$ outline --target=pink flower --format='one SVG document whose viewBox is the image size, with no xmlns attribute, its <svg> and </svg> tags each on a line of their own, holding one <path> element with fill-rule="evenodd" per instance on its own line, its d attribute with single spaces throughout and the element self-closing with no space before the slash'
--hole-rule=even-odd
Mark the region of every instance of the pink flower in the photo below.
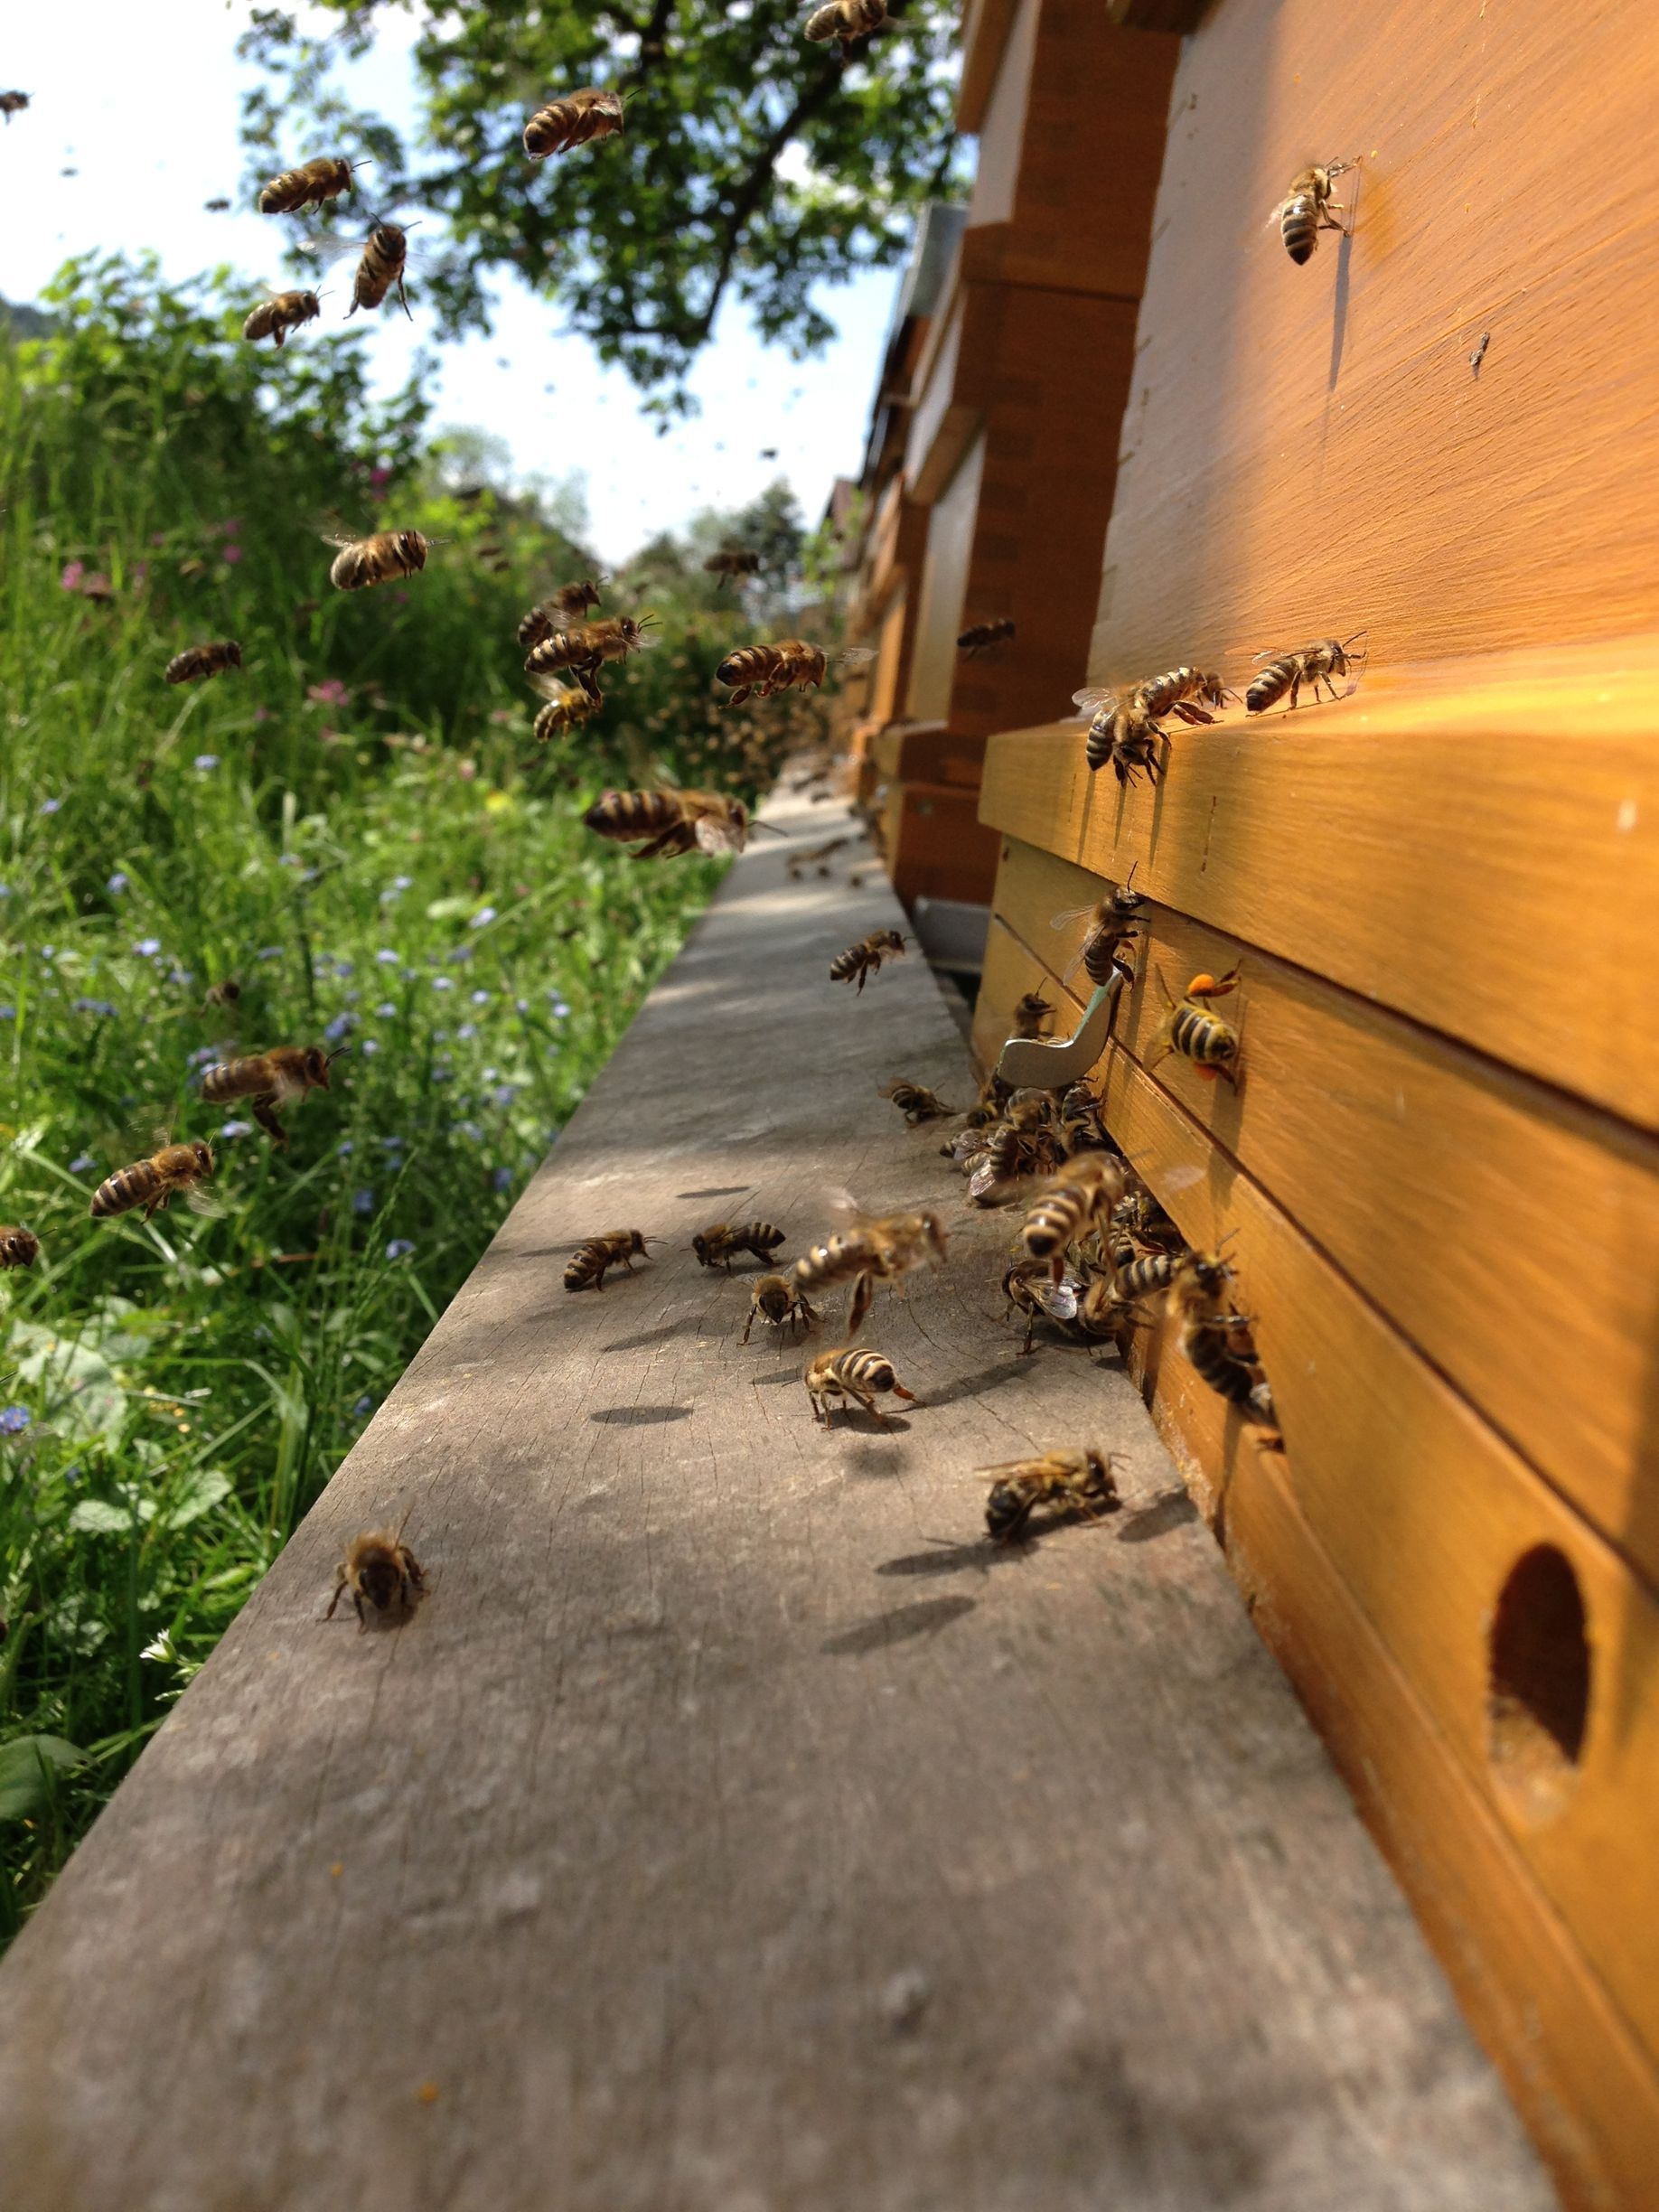
<svg viewBox="0 0 1659 2212">
<path fill-rule="evenodd" d="M 85 572 L 84 566 L 80 560 L 71 560 L 63 567 L 60 579 L 61 588 L 69 592 L 79 592 Z"/>
<path fill-rule="evenodd" d="M 390 479 L 391 472 L 389 468 L 384 465 L 377 465 L 370 471 L 370 483 L 377 489 L 383 487 Z"/>
<path fill-rule="evenodd" d="M 136 586 L 142 586 L 147 579 L 149 566 L 147 562 L 141 561 L 135 564 L 133 571 L 133 579 Z"/>
<path fill-rule="evenodd" d="M 220 533 L 227 538 L 233 538 L 239 535 L 241 526 L 240 518 L 233 517 L 226 520 L 218 526 Z"/>
<path fill-rule="evenodd" d="M 94 572 L 85 576 L 80 586 L 81 595 L 93 600 L 106 602 L 113 600 L 114 593 L 108 576 L 102 572 Z"/>
<path fill-rule="evenodd" d="M 155 547 L 161 547 L 166 543 L 165 533 L 158 531 L 151 534 L 150 543 Z"/>
<path fill-rule="evenodd" d="M 271 718 L 271 710 L 264 705 L 260 705 L 254 708 L 253 717 L 256 723 L 262 723 Z"/>
<path fill-rule="evenodd" d="M 342 704 L 349 698 L 348 689 L 341 680 L 330 679 L 308 687 L 306 696 L 311 701 L 331 707 Z"/>
<path fill-rule="evenodd" d="M 222 559 L 229 565 L 235 565 L 242 559 L 242 548 L 235 543 L 227 543 L 222 548 Z"/>
<path fill-rule="evenodd" d="M 458 772 L 461 779 L 469 782 L 474 779 L 477 773 L 476 764 L 469 759 L 463 759 L 458 765 Z"/>
<path fill-rule="evenodd" d="M 511 726 L 516 723 L 519 717 L 513 710 L 497 708 L 491 711 L 489 718 L 492 725 L 501 726 Z"/>
</svg>

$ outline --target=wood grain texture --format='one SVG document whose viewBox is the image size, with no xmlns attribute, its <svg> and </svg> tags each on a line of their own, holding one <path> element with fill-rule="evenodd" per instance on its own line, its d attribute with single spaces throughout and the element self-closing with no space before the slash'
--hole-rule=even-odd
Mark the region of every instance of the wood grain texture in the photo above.
<svg viewBox="0 0 1659 2212">
<path fill-rule="evenodd" d="M 957 665 L 957 638 L 963 626 L 964 608 L 971 566 L 986 441 L 982 433 L 968 448 L 947 484 L 942 487 L 931 509 L 904 711 L 909 720 L 942 720 L 949 713 Z"/>
<path fill-rule="evenodd" d="M 1632 1045 L 1632 1024 L 1643 1024 L 1659 891 L 1659 636 L 1618 646 L 1496 655 L 1457 665 L 1369 678 L 1348 700 L 1176 736 L 1166 782 L 1156 795 L 1088 775 L 1078 724 L 1053 724 L 996 736 L 989 746 L 982 816 L 997 827 L 1119 880 L 1135 865 L 1137 884 L 1165 904 L 1304 966 L 1651 1129 L 1659 1129 L 1659 1053 Z"/>
<path fill-rule="evenodd" d="M 985 107 L 999 69 L 1004 45 L 1019 0 L 968 0 L 963 17 L 961 64 L 956 113 L 958 127 L 963 134 L 976 135 L 981 127 Z"/>
<path fill-rule="evenodd" d="M 1659 1143 L 1308 975 L 1158 905 L 1147 906 L 1139 981 L 1117 1013 L 1114 1034 L 1144 1064 L 1163 1008 L 1157 974 L 1178 995 L 1193 974 L 1243 967 L 1239 990 L 1215 1008 L 1243 1038 L 1243 1066 L 1236 1092 L 1171 1054 L 1155 1075 L 1319 1247 L 1539 1469 L 1659 1585 Z M 1016 845 L 998 876 L 996 912 L 1037 956 L 1064 974 L 1082 941 L 1086 916 L 1054 930 L 1053 918 L 1101 895 L 1101 879 L 1031 848 Z"/>
<path fill-rule="evenodd" d="M 1390 10 L 1332 9 L 1325 0 L 1220 0 L 1180 52 L 1092 661 L 1100 680 L 1369 627 L 1373 666 L 1651 629 L 1659 607 L 1652 547 L 1659 514 L 1659 426 L 1649 342 L 1652 208 L 1659 187 L 1659 140 L 1648 126 L 1659 84 L 1659 49 L 1645 9 L 1626 0 L 1565 9 L 1555 0 L 1422 0 L 1411 10 L 1408 56 Z M 1307 163 L 1358 156 L 1364 165 L 1337 191 L 1357 211 L 1351 242 L 1326 235 L 1307 267 L 1293 265 L 1266 218 Z M 1469 358 L 1484 332 L 1491 340 L 1476 373 Z"/>
<path fill-rule="evenodd" d="M 993 1279 L 1007 1222 L 961 1214 L 929 1129 L 906 1134 L 876 1086 L 901 1072 L 957 1096 L 968 1078 L 951 1015 L 914 961 L 880 974 L 859 999 L 828 984 L 828 959 L 848 938 L 901 919 L 888 895 L 783 881 L 790 849 L 848 825 L 833 808 L 792 804 L 743 860 L 467 1286 L 0 1969 L 0 2157 L 9 2212 L 229 2206 L 646 2212 L 860 2207 L 862 2212 L 1542 2212 L 1551 2193 L 1282 1678 L 1261 1647 L 1127 1381 L 1082 1358 L 1017 1359 Z M 764 1211 L 800 1242 L 823 1227 L 821 1186 L 839 1179 L 876 1203 L 944 1195 L 958 1229 L 947 1270 L 877 1305 L 868 1333 L 922 1399 L 893 1429 L 811 1427 L 793 1354 L 736 1341 L 744 1283 L 699 1274 L 685 1241 L 711 1213 Z M 986 1549 L 971 1465 L 1088 1431 L 1126 1451 L 1124 1513 L 1012 1554 Z M 364 1636 L 316 1617 L 349 1534 L 404 1510 L 435 1589 L 408 1628 Z M 571 1243 L 626 1216 L 669 1237 L 636 1278 L 577 1298 L 557 1287 Z"/>
<path fill-rule="evenodd" d="M 923 895 L 985 904 L 996 876 L 998 839 L 977 820 L 978 792 L 961 786 L 906 780 L 887 787 L 883 808 L 883 852 L 895 894 L 907 904 Z"/>
</svg>

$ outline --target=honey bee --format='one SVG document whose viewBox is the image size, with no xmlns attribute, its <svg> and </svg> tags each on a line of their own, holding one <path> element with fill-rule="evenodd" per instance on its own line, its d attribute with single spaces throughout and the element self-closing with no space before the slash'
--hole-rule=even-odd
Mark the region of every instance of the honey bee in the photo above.
<svg viewBox="0 0 1659 2212">
<path fill-rule="evenodd" d="M 1011 1086 L 993 1071 L 982 1082 L 975 1107 L 965 1117 L 968 1129 L 981 1128 L 998 1118 L 1003 1108 L 1012 1096 Z"/>
<path fill-rule="evenodd" d="M 1042 1038 L 1055 1008 L 1043 997 L 1040 990 L 1034 990 L 1024 995 L 1012 1009 L 1016 1036 L 1022 1039 L 1033 1040 Z"/>
<path fill-rule="evenodd" d="M 1111 1209 L 1125 1193 L 1129 1174 L 1121 1162 L 1111 1155 L 1093 1152 L 1068 1162 L 1049 1182 L 1030 1209 L 1020 1237 L 1032 1261 L 1050 1265 L 1054 1281 L 1061 1279 L 1066 1249 L 1087 1233 L 1110 1220 Z"/>
<path fill-rule="evenodd" d="M 1204 973 L 1191 979 L 1185 998 L 1177 1001 L 1170 992 L 1161 971 L 1157 976 L 1167 1008 L 1152 1037 L 1145 1064 L 1148 1073 L 1173 1051 L 1193 1063 L 1200 1073 L 1211 1079 L 1219 1075 L 1236 1087 L 1235 1067 L 1240 1047 L 1238 1033 L 1223 1020 L 1207 1012 L 1198 1001 L 1229 995 L 1237 986 L 1240 971 L 1237 966 L 1219 979 Z"/>
<path fill-rule="evenodd" d="M 1356 165 L 1354 162 L 1342 161 L 1319 166 L 1311 166 L 1296 175 L 1287 196 L 1274 207 L 1268 219 L 1269 228 L 1278 226 L 1289 257 L 1298 266 L 1305 265 L 1316 251 L 1318 231 L 1325 228 L 1347 236 L 1344 224 L 1336 219 L 1346 211 L 1331 196 L 1333 181 Z"/>
<path fill-rule="evenodd" d="M 987 1529 L 993 1541 L 1008 1542 L 1021 1534 L 1037 1506 L 1047 1508 L 1058 1518 L 1080 1515 L 1092 1521 L 1116 1509 L 1120 1503 L 1115 1476 L 1119 1456 L 1092 1448 L 1056 1450 L 1036 1458 L 1007 1462 L 976 1470 L 995 1478 L 987 1501 Z"/>
<path fill-rule="evenodd" d="M 844 59 L 854 43 L 876 31 L 887 18 L 886 0 L 829 0 L 829 5 L 819 6 L 809 15 L 804 26 L 804 37 L 811 42 L 839 42 Z"/>
<path fill-rule="evenodd" d="M 319 205 L 351 191 L 354 167 L 367 164 L 361 162 L 355 164 L 335 157 L 319 157 L 282 173 L 263 187 L 258 201 L 259 211 L 268 214 L 295 213 L 313 205 Z"/>
<path fill-rule="evenodd" d="M 602 578 L 579 580 L 562 586 L 529 611 L 520 623 L 517 633 L 519 642 L 526 651 L 540 643 L 558 631 L 580 623 L 586 614 L 600 603 Z"/>
<path fill-rule="evenodd" d="M 186 649 L 169 661 L 164 671 L 164 680 L 172 686 L 207 679 L 233 668 L 239 670 L 243 666 L 240 644 L 233 639 L 211 642 Z"/>
<path fill-rule="evenodd" d="M 406 228 L 389 221 L 378 220 L 370 230 L 353 277 L 351 305 L 347 309 L 347 319 L 360 309 L 378 310 L 394 286 L 406 315 L 412 321 L 405 287 L 405 274 L 409 249 Z"/>
<path fill-rule="evenodd" d="M 743 851 L 752 825 L 743 801 L 722 794 L 696 791 L 662 788 L 645 792 L 606 792 L 587 810 L 583 821 L 596 834 L 623 843 L 645 839 L 631 857 L 637 860 L 677 857 L 696 848 L 711 854 Z"/>
<path fill-rule="evenodd" d="M 320 316 L 321 307 L 318 293 L 309 290 L 291 290 L 272 295 L 257 306 L 246 318 L 243 327 L 243 339 L 255 342 L 270 337 L 281 351 L 290 332 Z"/>
<path fill-rule="evenodd" d="M 1134 1303 L 1122 1298 L 1112 1278 L 1098 1274 L 1092 1279 L 1078 1303 L 1077 1326 L 1083 1335 L 1096 1339 L 1120 1336 L 1125 1330 L 1146 1326 Z"/>
<path fill-rule="evenodd" d="M 740 1226 L 721 1223 L 710 1224 L 693 1237 L 692 1246 L 701 1266 L 707 1269 L 719 1264 L 730 1274 L 733 1257 L 746 1251 L 765 1267 L 786 1239 L 786 1233 L 767 1222 L 755 1221 Z"/>
<path fill-rule="evenodd" d="M 1163 773 L 1162 748 L 1167 742 L 1166 734 L 1132 693 L 1126 698 L 1105 690 L 1094 689 L 1075 693 L 1073 703 L 1086 715 L 1091 716 L 1085 745 L 1085 760 L 1091 772 L 1097 772 L 1110 762 L 1120 787 L 1129 785 L 1143 772 L 1156 783 Z"/>
<path fill-rule="evenodd" d="M 1180 1350 L 1208 1386 L 1230 1402 L 1250 1408 L 1269 1425 L 1276 1425 L 1271 1395 L 1250 1333 L 1250 1317 L 1225 1308 L 1223 1300 L 1232 1282 L 1233 1270 L 1220 1251 L 1190 1251 L 1182 1256 L 1171 1278 L 1165 1305 L 1171 1319 L 1178 1327 Z"/>
<path fill-rule="evenodd" d="M 97 1186 L 89 1210 L 93 1219 L 108 1218 L 142 1205 L 144 1220 L 148 1221 L 155 1211 L 164 1209 L 174 1191 L 185 1191 L 192 1200 L 199 1195 L 198 1185 L 214 1173 L 213 1157 L 206 1142 L 164 1144 L 153 1156 L 116 1171 Z"/>
<path fill-rule="evenodd" d="M 565 686 L 551 677 L 542 676 L 532 679 L 532 687 L 547 702 L 539 709 L 532 726 L 532 737 L 543 745 L 558 735 L 573 730 L 584 725 L 595 710 L 595 701 L 586 690 Z"/>
<path fill-rule="evenodd" d="M 1183 665 L 1139 684 L 1135 692 L 1136 702 L 1156 721 L 1173 712 L 1183 721 L 1195 725 L 1208 725 L 1215 719 L 1215 712 L 1236 697 L 1217 674 Z"/>
<path fill-rule="evenodd" d="M 879 1095 L 892 1101 L 904 1114 L 907 1126 L 914 1127 L 930 1120 L 950 1117 L 954 1112 L 932 1090 L 904 1080 L 898 1080 L 881 1090 Z"/>
<path fill-rule="evenodd" d="M 0 93 L 0 116 L 3 116 L 8 127 L 13 115 L 25 110 L 30 107 L 32 96 L 19 90 L 13 89 Z"/>
<path fill-rule="evenodd" d="M 1112 1288 L 1116 1295 L 1127 1304 L 1137 1305 L 1168 1287 L 1181 1263 L 1179 1254 L 1161 1251 L 1136 1256 L 1132 1253 L 1117 1268 L 1112 1279 Z"/>
<path fill-rule="evenodd" d="M 850 1226 L 813 1246 L 796 1262 L 793 1278 L 798 1289 L 828 1289 L 846 1281 L 853 1285 L 847 1327 L 849 1336 L 856 1335 L 871 1305 L 876 1280 L 894 1282 L 925 1264 L 943 1262 L 947 1233 L 942 1218 L 930 1208 L 872 1219 L 855 1215 Z"/>
<path fill-rule="evenodd" d="M 597 704 L 601 698 L 597 677 L 605 661 L 624 660 L 633 651 L 651 649 L 659 641 L 648 633 L 656 617 L 648 614 L 638 618 L 616 617 L 553 632 L 531 648 L 525 661 L 526 673 L 532 677 L 569 670 Z"/>
<path fill-rule="evenodd" d="M 367 1532 L 352 1539 L 338 1569 L 338 1578 L 324 1620 L 333 1618 L 342 1594 L 350 1591 L 362 1633 L 367 1627 L 364 1599 L 383 1617 L 396 1601 L 406 1618 L 426 1592 L 423 1569 L 401 1539 L 405 1522 L 396 1531 L 386 1529 Z"/>
<path fill-rule="evenodd" d="M 750 577 L 758 573 L 761 558 L 758 550 L 729 547 L 715 554 L 703 563 L 704 571 L 718 576 L 722 589 L 740 579 Z"/>
<path fill-rule="evenodd" d="M 1062 1140 L 1068 1156 L 1083 1151 L 1109 1151 L 1115 1148 L 1103 1123 L 1101 1104 L 1082 1082 L 1068 1088 L 1060 1104 L 1060 1130 Z"/>
<path fill-rule="evenodd" d="M 201 1080 L 203 1101 L 217 1104 L 245 1098 L 255 1119 L 279 1148 L 286 1148 L 287 1135 L 275 1111 L 278 1104 L 304 1099 L 312 1087 L 330 1088 L 329 1065 L 333 1054 L 325 1054 L 320 1045 L 308 1047 L 283 1046 L 260 1054 L 244 1056 L 206 1068 Z"/>
<path fill-rule="evenodd" d="M 1062 980 L 1066 983 L 1081 964 L 1091 983 L 1099 988 L 1108 984 L 1115 971 L 1131 972 L 1133 957 L 1122 950 L 1139 933 L 1135 920 L 1147 899 L 1131 889 L 1136 863 L 1124 885 L 1111 887 L 1094 907 L 1070 910 L 1053 918 L 1054 929 L 1067 926 L 1087 912 L 1092 918 L 1077 953 Z"/>
<path fill-rule="evenodd" d="M 792 1335 L 797 1326 L 803 1329 L 817 1324 L 817 1312 L 788 1277 L 770 1272 L 755 1279 L 752 1286 L 750 1309 L 740 1341 L 747 1345 L 755 1321 L 758 1317 L 776 1329 L 790 1328 Z"/>
<path fill-rule="evenodd" d="M 208 200 L 203 203 L 205 211 L 216 212 L 228 211 L 231 204 L 229 197 L 216 196 Z"/>
<path fill-rule="evenodd" d="M 770 644 L 758 644 L 736 649 L 720 662 L 714 674 L 718 683 L 733 688 L 728 706 L 742 706 L 752 695 L 764 698 L 792 688 L 816 688 L 822 685 L 833 657 L 834 665 L 841 669 L 875 658 L 873 648 L 845 647 L 831 656 L 825 649 L 801 640 L 787 640 Z"/>
<path fill-rule="evenodd" d="M 858 992 L 861 994 L 867 978 L 878 972 L 885 960 L 901 957 L 906 950 L 906 942 L 902 933 L 890 928 L 875 932 L 836 956 L 830 968 L 830 979 L 844 982 L 856 980 Z"/>
<path fill-rule="evenodd" d="M 1016 634 L 1016 623 L 1010 618 L 1005 617 L 968 627 L 956 640 L 958 650 L 970 661 L 984 651 L 1006 641 L 1012 640 Z"/>
<path fill-rule="evenodd" d="M 601 1290 L 605 1271 L 618 1264 L 633 1274 L 632 1257 L 646 1255 L 647 1237 L 636 1230 L 605 1233 L 581 1243 L 563 1272 L 563 1287 L 571 1293 L 589 1288 Z"/>
<path fill-rule="evenodd" d="M 1028 1130 L 1004 1123 L 987 1132 L 981 1148 L 969 1158 L 969 1197 L 982 1204 L 1002 1204 L 1011 1194 L 1008 1186 L 1017 1180 L 1054 1172 L 1059 1161 L 1058 1132 L 1046 1127 Z"/>
<path fill-rule="evenodd" d="M 523 129 L 522 141 L 527 155 L 534 162 L 622 132 L 624 125 L 624 102 L 621 93 L 607 88 L 585 88 L 551 102 L 533 114 Z"/>
<path fill-rule="evenodd" d="M 33 1267 L 40 1257 L 41 1246 L 38 1238 L 30 1231 L 15 1225 L 0 1225 L 0 1270 Z"/>
<path fill-rule="evenodd" d="M 846 1347 L 823 1353 L 808 1364 L 803 1378 L 815 1418 L 828 1429 L 832 1423 L 833 1400 L 855 1401 L 880 1423 L 889 1419 L 874 1402 L 879 1395 L 892 1394 L 914 1404 L 915 1395 L 898 1382 L 893 1365 L 886 1356 L 871 1351 Z"/>
<path fill-rule="evenodd" d="M 1245 694 L 1246 713 L 1258 714 L 1268 711 L 1289 689 L 1292 711 L 1296 708 L 1301 685 L 1309 684 L 1317 701 L 1319 683 L 1324 682 L 1333 702 L 1340 698 L 1332 678 L 1349 675 L 1351 663 L 1348 649 L 1365 633 L 1362 631 L 1343 641 L 1325 639 L 1273 657 L 1264 653 L 1257 658 L 1268 662 L 1252 680 Z"/>
<path fill-rule="evenodd" d="M 198 1011 L 198 1016 L 204 1016 L 215 1009 L 234 1008 L 240 999 L 242 987 L 236 978 L 229 978 L 210 987 Z"/>
<path fill-rule="evenodd" d="M 330 570 L 330 581 L 338 590 L 355 591 L 415 574 L 425 567 L 431 541 L 418 530 L 382 530 L 359 541 L 335 536 L 326 540 L 339 548 Z"/>
<path fill-rule="evenodd" d="M 1037 1267 L 1029 1262 L 1015 1262 L 1005 1270 L 1002 1279 L 1003 1293 L 1012 1310 L 1026 1317 L 1026 1326 L 1021 1357 L 1032 1354 L 1037 1320 L 1045 1317 L 1063 1324 L 1075 1322 L 1079 1309 L 1078 1286 L 1064 1277 L 1058 1283 L 1051 1279 L 1046 1266 Z"/>
</svg>

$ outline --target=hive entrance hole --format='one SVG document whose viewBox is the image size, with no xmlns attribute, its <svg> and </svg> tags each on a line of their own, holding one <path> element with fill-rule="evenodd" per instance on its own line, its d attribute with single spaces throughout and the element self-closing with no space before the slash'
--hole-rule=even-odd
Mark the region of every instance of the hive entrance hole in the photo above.
<svg viewBox="0 0 1659 2212">
<path fill-rule="evenodd" d="M 1564 1553 L 1543 1544 L 1525 1553 L 1511 1570 L 1497 1600 L 1490 1633 L 1488 1685 L 1488 1752 L 1496 1776 L 1522 1811 L 1536 1819 L 1558 1811 L 1571 1786 L 1581 1756 L 1589 1707 L 1590 1660 L 1584 1605 L 1576 1576 Z"/>
</svg>

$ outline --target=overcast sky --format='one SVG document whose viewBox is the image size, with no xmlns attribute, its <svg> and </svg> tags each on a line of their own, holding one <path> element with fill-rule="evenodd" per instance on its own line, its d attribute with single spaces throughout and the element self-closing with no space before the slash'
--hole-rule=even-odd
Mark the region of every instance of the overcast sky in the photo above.
<svg viewBox="0 0 1659 2212">
<path fill-rule="evenodd" d="M 0 130 L 0 296 L 30 303 L 68 255 L 90 249 L 157 252 L 167 278 L 183 279 L 226 260 L 248 277 L 250 306 L 267 284 L 287 276 L 271 221 L 253 212 L 206 213 L 202 202 L 218 194 L 239 200 L 239 95 L 248 76 L 233 49 L 251 14 L 246 0 L 76 0 L 72 6 L 7 3 L 0 33 L 0 88 L 29 91 L 34 104 Z M 781 473 L 792 484 L 810 524 L 819 518 L 836 473 L 856 474 L 897 272 L 884 269 L 822 298 L 841 335 L 821 357 L 801 364 L 758 343 L 741 314 L 726 314 L 690 380 L 703 414 L 659 439 L 624 376 L 600 368 L 583 340 L 554 335 L 562 313 L 514 285 L 503 293 L 494 334 L 442 348 L 436 421 L 480 426 L 505 438 L 522 473 L 586 476 L 595 552 L 615 563 L 657 529 L 678 526 L 704 505 L 740 505 Z M 390 20 L 371 63 L 352 74 L 357 96 L 406 127 L 413 117 L 407 19 Z M 397 389 L 430 324 L 417 307 L 416 324 L 389 314 L 374 320 L 371 358 L 383 389 Z M 344 314 L 339 276 L 325 317 Z"/>
</svg>

